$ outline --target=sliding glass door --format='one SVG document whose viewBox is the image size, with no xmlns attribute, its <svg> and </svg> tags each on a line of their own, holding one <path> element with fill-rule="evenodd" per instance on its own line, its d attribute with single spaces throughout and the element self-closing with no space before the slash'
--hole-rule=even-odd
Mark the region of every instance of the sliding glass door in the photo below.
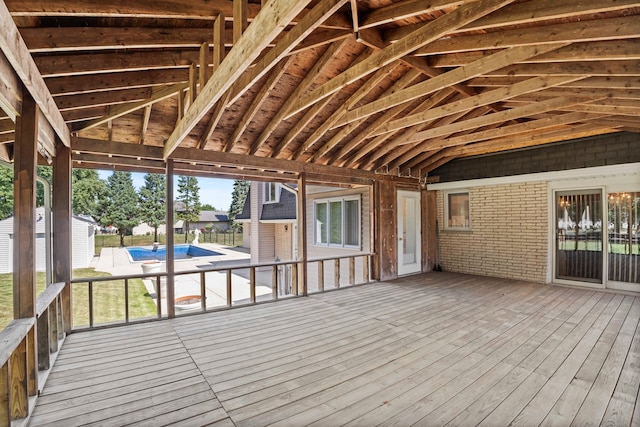
<svg viewBox="0 0 640 427">
<path fill-rule="evenodd" d="M 597 284 L 603 284 L 603 249 L 602 192 L 599 188 L 589 190 L 561 191 L 555 192 L 555 221 L 556 227 L 555 278 L 559 279 Z"/>
<path fill-rule="evenodd" d="M 607 217 L 608 223 L 608 286 L 628 290 L 640 291 L 640 192 L 612 192 L 607 195 L 608 209 Z"/>
</svg>

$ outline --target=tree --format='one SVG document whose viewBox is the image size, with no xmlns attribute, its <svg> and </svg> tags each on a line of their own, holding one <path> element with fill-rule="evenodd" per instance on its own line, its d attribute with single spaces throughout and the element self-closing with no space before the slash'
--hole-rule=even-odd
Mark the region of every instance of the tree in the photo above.
<svg viewBox="0 0 640 427">
<path fill-rule="evenodd" d="M 148 173 L 144 177 L 145 184 L 140 190 L 140 206 L 142 219 L 150 226 L 154 228 L 154 241 L 158 242 L 158 229 L 159 225 L 164 224 L 166 216 L 166 205 L 165 201 L 166 195 L 166 179 L 165 175 Z"/>
<path fill-rule="evenodd" d="M 243 180 L 235 180 L 233 185 L 231 205 L 229 209 L 229 215 L 228 215 L 231 227 L 235 229 L 238 225 L 235 221 L 236 216 L 242 212 L 249 189 L 249 181 Z"/>
<path fill-rule="evenodd" d="M 100 221 L 103 226 L 112 225 L 117 228 L 120 236 L 120 246 L 124 247 L 124 238 L 126 231 L 139 224 L 139 211 L 138 196 L 133 185 L 132 177 L 130 172 L 115 171 L 107 180 L 107 197 L 102 205 L 102 215 Z"/>
<path fill-rule="evenodd" d="M 8 167 L 0 166 L 0 220 L 7 218 L 13 215 L 14 197 L 13 179 L 14 177 L 13 170 Z"/>
<path fill-rule="evenodd" d="M 182 203 L 181 205 L 176 213 L 177 218 L 184 222 L 185 236 L 185 243 L 187 243 L 190 222 L 198 221 L 201 208 L 199 201 L 199 186 L 196 177 L 179 176 L 178 181 L 178 194 L 177 201 Z"/>
<path fill-rule="evenodd" d="M 72 171 L 72 210 L 74 214 L 81 215 L 87 215 L 99 221 L 99 205 L 106 198 L 107 188 L 104 180 L 100 179 L 97 171 L 90 169 L 74 169 Z"/>
<path fill-rule="evenodd" d="M 208 204 L 202 204 L 201 207 L 201 211 L 217 211 L 217 210 L 213 205 L 206 203 Z"/>
</svg>

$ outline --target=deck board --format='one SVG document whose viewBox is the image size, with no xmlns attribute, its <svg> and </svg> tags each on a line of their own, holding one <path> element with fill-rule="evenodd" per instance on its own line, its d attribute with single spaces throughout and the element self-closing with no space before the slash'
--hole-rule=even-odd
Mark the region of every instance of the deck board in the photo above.
<svg viewBox="0 0 640 427">
<path fill-rule="evenodd" d="M 28 424 L 33 425 L 249 426 L 264 425 L 295 426 L 446 425 L 450 426 L 541 425 L 588 425 L 627 426 L 638 422 L 640 378 L 640 296 L 635 296 L 448 273 L 433 273 L 231 310 L 152 323 L 72 334 L 67 338 Z"/>
</svg>

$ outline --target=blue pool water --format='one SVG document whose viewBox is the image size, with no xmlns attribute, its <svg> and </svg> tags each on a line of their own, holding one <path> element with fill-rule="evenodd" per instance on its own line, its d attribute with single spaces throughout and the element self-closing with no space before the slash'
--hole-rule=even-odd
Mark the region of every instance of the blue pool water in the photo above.
<svg viewBox="0 0 640 427">
<path fill-rule="evenodd" d="M 187 244 L 183 245 L 178 245 L 174 246 L 174 256 L 176 260 L 181 259 L 186 259 L 196 257 L 217 256 L 222 254 L 217 252 L 192 245 Z M 160 247 L 156 249 L 150 249 L 138 247 L 132 247 L 127 249 L 133 261 L 162 260 L 166 260 L 166 247 Z"/>
</svg>

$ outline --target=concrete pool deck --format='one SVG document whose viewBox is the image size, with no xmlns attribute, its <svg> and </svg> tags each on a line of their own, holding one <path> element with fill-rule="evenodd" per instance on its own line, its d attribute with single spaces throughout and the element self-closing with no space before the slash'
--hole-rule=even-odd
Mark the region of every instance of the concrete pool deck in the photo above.
<svg viewBox="0 0 640 427">
<path fill-rule="evenodd" d="M 230 267 L 250 264 L 250 255 L 248 249 L 200 242 L 197 246 L 220 253 L 220 255 L 179 260 L 175 261 L 175 272 L 222 267 Z M 131 261 L 126 248 L 103 248 L 99 257 L 95 258 L 90 265 L 97 271 L 101 271 L 116 276 L 143 274 L 142 261 L 135 262 Z M 226 305 L 226 274 L 222 272 L 205 272 L 207 307 L 218 307 Z M 234 303 L 248 302 L 250 295 L 248 269 L 238 270 L 232 274 L 232 294 Z M 175 275 L 175 292 L 176 298 L 183 296 L 200 294 L 200 274 Z M 271 295 L 270 283 L 272 271 L 264 272 L 257 271 L 256 276 L 256 296 L 259 300 L 262 295 Z M 149 293 L 156 300 L 154 282 L 151 278 L 143 281 Z M 166 312 L 166 301 L 164 296 L 161 301 L 163 312 Z M 162 271 L 166 271 L 164 261 Z"/>
</svg>

